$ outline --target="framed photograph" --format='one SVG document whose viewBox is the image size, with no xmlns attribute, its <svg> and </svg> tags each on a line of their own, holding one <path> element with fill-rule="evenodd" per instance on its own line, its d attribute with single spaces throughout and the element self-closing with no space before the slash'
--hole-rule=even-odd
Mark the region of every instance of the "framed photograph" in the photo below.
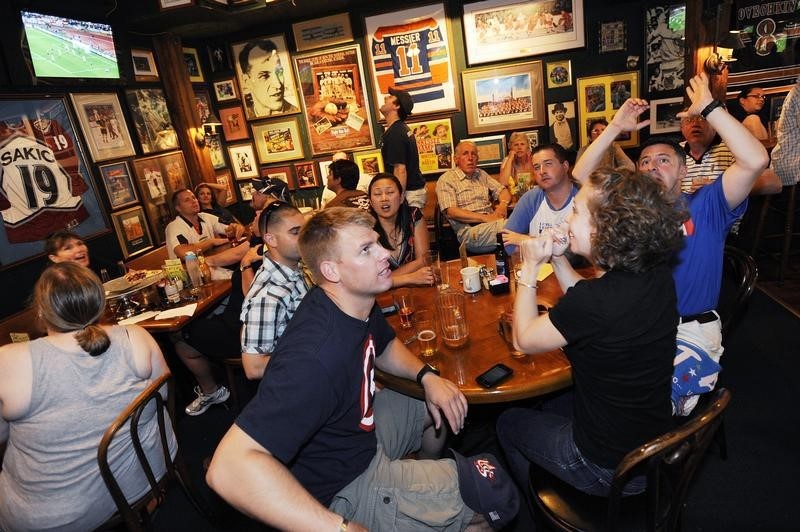
<svg viewBox="0 0 800 532">
<path fill-rule="evenodd" d="M 119 243 L 123 253 L 123 258 L 126 260 L 132 256 L 141 253 L 154 247 L 153 241 L 151 235 L 143 209 L 140 205 L 118 212 L 112 213 L 111 216 Z"/>
<path fill-rule="evenodd" d="M 226 187 L 227 191 L 225 198 L 219 203 L 223 206 L 228 206 L 237 201 L 234 185 L 234 179 L 232 179 L 230 171 L 226 170 L 226 171 L 216 173 L 216 182 Z"/>
<path fill-rule="evenodd" d="M 222 123 L 223 134 L 226 141 L 232 141 L 245 139 L 249 138 L 249 135 L 243 109 L 240 105 L 235 107 L 225 108 L 219 109 L 219 117 Z"/>
<path fill-rule="evenodd" d="M 273 36 L 261 37 L 238 43 L 232 45 L 233 56 L 237 78 L 242 95 L 247 120 L 251 120 L 299 113 L 299 98 L 286 42 L 282 34 Z M 242 61 L 249 66 L 246 72 L 242 71 L 241 65 Z"/>
<path fill-rule="evenodd" d="M 200 83 L 205 82 L 205 79 L 203 75 L 197 50 L 196 48 L 182 47 L 183 55 L 189 74 L 190 81 Z"/>
<path fill-rule="evenodd" d="M 407 90 L 414 101 L 413 116 L 459 110 L 459 98 L 454 55 L 454 43 L 443 4 L 439 3 L 365 17 L 365 46 L 369 49 L 368 60 L 372 74 L 372 85 L 375 91 L 374 102 L 380 106 L 388 94 L 389 86 Z"/>
<path fill-rule="evenodd" d="M 210 135 L 205 135 L 206 144 L 212 164 L 215 170 L 226 168 L 227 165 L 223 151 L 223 142 L 221 139 L 219 134 L 212 134 Z"/>
<path fill-rule="evenodd" d="M 158 0 L 159 8 L 162 11 L 178 8 L 186 7 L 191 6 L 195 4 L 195 0 Z"/>
<path fill-rule="evenodd" d="M 128 206 L 137 202 L 138 198 L 128 164 L 125 160 L 121 162 L 100 166 L 99 167 L 100 172 L 112 210 Z"/>
<path fill-rule="evenodd" d="M 532 130 L 528 131 L 524 131 L 521 133 L 525 134 L 528 140 L 532 152 L 539 144 L 539 134 L 538 130 Z"/>
<path fill-rule="evenodd" d="M 144 82 L 149 81 L 157 81 L 159 77 L 153 53 L 151 50 L 132 48 L 131 53 L 134 75 L 136 81 Z"/>
<path fill-rule="evenodd" d="M 684 84 L 684 60 L 685 48 L 684 44 L 686 7 L 685 2 L 651 7 L 646 9 L 645 28 L 645 50 L 648 93 L 664 92 L 682 88 Z"/>
<path fill-rule="evenodd" d="M 279 166 L 264 168 L 261 169 L 261 176 L 267 178 L 279 179 L 289 185 L 292 183 L 292 170 L 291 166 Z"/>
<path fill-rule="evenodd" d="M 554 2 L 550 0 L 534 0 L 523 2 L 516 0 L 488 0 L 464 5 L 463 23 L 468 63 L 472 65 L 496 61 L 508 60 L 583 47 L 584 41 L 583 0 L 573 0 L 569 2 Z"/>
<path fill-rule="evenodd" d="M 588 124 L 594 118 L 604 118 L 610 123 L 615 113 L 628 98 L 639 98 L 639 81 L 638 72 L 630 71 L 605 75 L 577 78 L 577 92 L 578 98 L 580 147 L 589 143 Z M 620 147 L 633 147 L 638 145 L 639 139 L 638 131 L 634 131 L 628 134 L 622 135 L 616 140 Z"/>
<path fill-rule="evenodd" d="M 146 158 L 134 159 L 133 163 L 134 171 L 142 197 L 142 203 L 148 219 L 155 244 L 160 246 L 165 240 L 164 232 L 167 224 L 174 218 L 170 206 L 170 200 L 173 193 L 182 188 L 188 188 L 191 184 L 182 151 L 177 151 L 169 153 Z"/>
<path fill-rule="evenodd" d="M 470 134 L 509 130 L 541 126 L 545 126 L 544 97 L 544 86 L 541 60 L 520 64 L 474 69 L 462 72 L 466 113 L 467 129 Z"/>
<path fill-rule="evenodd" d="M 234 175 L 236 179 L 246 179 L 258 177 L 258 168 L 252 143 L 231 145 L 227 147 Z"/>
<path fill-rule="evenodd" d="M 301 189 L 306 189 L 320 187 L 319 175 L 316 166 L 314 162 L 303 162 L 301 163 L 295 163 L 294 166 L 297 186 L 294 188 Z"/>
<path fill-rule="evenodd" d="M 203 124 L 208 116 L 210 115 L 211 111 L 210 97 L 208 91 L 204 89 L 194 89 L 195 105 L 196 111 L 200 124 Z"/>
<path fill-rule="evenodd" d="M 236 183 L 239 189 L 239 194 L 242 200 L 246 202 L 252 200 L 252 196 L 255 191 L 251 181 L 247 180 L 248 181 L 241 181 Z"/>
<path fill-rule="evenodd" d="M 361 174 L 372 176 L 380 172 L 384 172 L 385 170 L 384 164 L 382 158 L 382 154 L 380 150 L 373 150 L 352 153 L 354 161 L 358 166 Z"/>
<path fill-rule="evenodd" d="M 70 95 L 78 120 L 87 143 L 92 160 L 96 162 L 135 155 L 135 151 L 118 97 L 115 93 L 74 93 Z"/>
<path fill-rule="evenodd" d="M 224 42 L 220 41 L 221 42 L 215 42 L 207 45 L 207 48 L 210 66 L 213 73 L 220 72 L 228 72 L 233 70 L 231 63 L 230 56 L 227 46 Z"/>
<path fill-rule="evenodd" d="M 177 135 L 174 129 L 163 90 L 158 88 L 140 88 L 126 91 L 126 98 L 133 118 L 135 130 L 144 154 L 179 148 Z"/>
<path fill-rule="evenodd" d="M 299 52 L 354 41 L 348 12 L 323 17 L 292 24 L 293 33 L 297 51 Z"/>
<path fill-rule="evenodd" d="M 566 151 L 575 151 L 578 149 L 577 138 L 578 140 L 575 107 L 575 101 L 565 101 L 552 104 L 548 104 L 549 129 L 549 141 L 561 145 Z"/>
<path fill-rule="evenodd" d="M 571 60 L 563 60 L 546 63 L 547 87 L 549 89 L 572 86 Z"/>
<path fill-rule="evenodd" d="M 309 134 L 312 155 L 319 155 L 344 150 L 350 151 L 361 148 L 370 148 L 375 146 L 363 72 L 359 46 L 354 45 L 295 56 L 295 61 L 307 130 Z"/>
<path fill-rule="evenodd" d="M 296 117 L 287 120 L 265 123 L 252 123 L 253 136 L 258 154 L 259 161 L 264 164 L 304 158 L 303 141 L 300 131 L 299 122 Z"/>
<path fill-rule="evenodd" d="M 601 22 L 599 26 L 599 38 L 598 49 L 599 53 L 606 53 L 627 50 L 625 21 L 619 20 L 620 21 Z"/>
<path fill-rule="evenodd" d="M 109 226 L 84 157 L 80 142 L 63 97 L 31 96 L 20 95 L 0 98 L 0 150 L 3 154 L 2 197 L 2 224 L 0 228 L 0 270 L 44 254 L 44 240 L 58 229 L 70 229 L 86 239 L 108 231 Z"/>
<path fill-rule="evenodd" d="M 226 79 L 214 82 L 213 85 L 215 97 L 218 102 L 223 102 L 239 99 L 234 81 L 231 77 L 231 79 Z"/>
<path fill-rule="evenodd" d="M 420 171 L 424 174 L 440 173 L 453 167 L 453 158 L 454 146 L 452 132 L 452 126 L 450 118 L 442 118 L 423 121 L 407 122 L 408 126 L 414 135 L 418 147 Z"/>
<path fill-rule="evenodd" d="M 478 167 L 497 166 L 501 164 L 507 153 L 505 135 L 495 135 L 476 138 L 469 138 L 468 140 L 476 144 L 478 155 Z"/>
<path fill-rule="evenodd" d="M 321 186 L 326 189 L 328 182 L 329 167 L 333 163 L 332 159 L 326 159 L 324 160 L 318 160 L 317 163 L 319 167 L 319 174 L 321 182 Z"/>
<path fill-rule="evenodd" d="M 669 133 L 679 132 L 681 119 L 676 116 L 684 106 L 683 97 L 675 97 L 650 101 L 650 134 L 655 135 Z"/>
</svg>

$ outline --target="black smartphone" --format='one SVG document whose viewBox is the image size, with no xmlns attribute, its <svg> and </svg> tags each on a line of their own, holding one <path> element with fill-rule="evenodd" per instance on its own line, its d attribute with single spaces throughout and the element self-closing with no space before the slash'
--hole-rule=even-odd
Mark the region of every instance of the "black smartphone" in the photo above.
<svg viewBox="0 0 800 532">
<path fill-rule="evenodd" d="M 492 388 L 502 381 L 508 378 L 513 374 L 513 370 L 509 367 L 501 363 L 498 363 L 477 377 L 476 380 L 480 385 L 486 388 Z"/>
<path fill-rule="evenodd" d="M 388 306 L 381 307 L 381 311 L 384 316 L 388 316 L 397 313 L 397 307 L 393 304 L 392 304 Z"/>
</svg>

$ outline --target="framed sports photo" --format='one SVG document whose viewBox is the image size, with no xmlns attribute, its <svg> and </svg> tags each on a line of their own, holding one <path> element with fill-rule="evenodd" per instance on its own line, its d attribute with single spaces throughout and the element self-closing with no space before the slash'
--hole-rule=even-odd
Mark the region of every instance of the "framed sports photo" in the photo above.
<svg viewBox="0 0 800 532">
<path fill-rule="evenodd" d="M 142 206 L 137 206 L 121 211 L 112 213 L 111 216 L 119 243 L 123 253 L 123 258 L 127 259 L 133 256 L 146 251 L 154 247 L 151 235 Z"/>
<path fill-rule="evenodd" d="M 419 164 L 422 174 L 440 173 L 453 167 L 453 155 L 454 147 L 452 135 L 452 126 L 450 117 L 407 123 L 416 140 L 419 157 Z"/>
<path fill-rule="evenodd" d="M 198 54 L 197 49 L 188 47 L 182 47 L 184 59 L 186 63 L 189 74 L 189 78 L 191 82 L 201 83 L 205 81 L 202 71 Z"/>
<path fill-rule="evenodd" d="M 670 98 L 650 101 L 650 134 L 652 135 L 679 132 L 681 119 L 676 116 L 684 106 L 683 97 Z"/>
<path fill-rule="evenodd" d="M 238 99 L 238 96 L 234 80 L 232 78 L 213 82 L 214 94 L 217 102 L 224 102 Z"/>
<path fill-rule="evenodd" d="M 87 143 L 92 160 L 96 162 L 135 155 L 135 151 L 118 97 L 115 93 L 74 93 L 70 95 L 78 120 Z"/>
<path fill-rule="evenodd" d="M 626 29 L 624 20 L 607 22 L 601 22 L 599 28 L 599 38 L 598 49 L 599 53 L 606 53 L 626 50 Z"/>
<path fill-rule="evenodd" d="M 152 50 L 131 48 L 131 53 L 134 75 L 136 81 L 144 82 L 151 81 L 157 81 L 159 77 L 153 53 Z"/>
<path fill-rule="evenodd" d="M 262 164 L 266 164 L 304 158 L 303 141 L 300 132 L 299 122 L 296 117 L 286 120 L 252 124 L 252 130 L 259 160 Z"/>
<path fill-rule="evenodd" d="M 249 135 L 247 127 L 247 123 L 244 116 L 244 111 L 240 105 L 235 107 L 223 108 L 219 109 L 219 116 L 222 123 L 223 134 L 226 141 L 231 141 L 248 139 Z"/>
<path fill-rule="evenodd" d="M 234 179 L 232 179 L 230 170 L 224 170 L 226 171 L 216 173 L 216 182 L 226 187 L 227 192 L 224 200 L 219 203 L 224 207 L 236 202 L 236 195 L 234 185 Z"/>
<path fill-rule="evenodd" d="M 674 90 L 682 88 L 684 84 L 684 72 L 686 3 L 676 2 L 672 5 L 667 4 L 650 7 L 645 10 L 645 38 L 646 76 L 647 90 L 650 94 Z"/>
<path fill-rule="evenodd" d="M 224 149 L 223 142 L 218 133 L 205 135 L 206 147 L 208 149 L 213 168 L 216 170 L 226 168 L 227 165 L 223 151 Z"/>
<path fill-rule="evenodd" d="M 126 97 L 133 119 L 136 133 L 144 154 L 179 148 L 177 135 L 174 129 L 163 90 L 158 88 L 140 88 L 126 91 Z"/>
<path fill-rule="evenodd" d="M 637 71 L 631 71 L 605 75 L 577 78 L 578 120 L 579 146 L 589 144 L 588 125 L 594 118 L 605 118 L 610 124 L 615 113 L 628 98 L 639 98 L 639 77 Z M 622 147 L 636 147 L 639 142 L 639 135 L 637 130 L 620 136 L 617 140 L 618 145 Z"/>
<path fill-rule="evenodd" d="M 180 189 L 189 187 L 191 182 L 182 152 L 176 151 L 151 157 L 134 159 L 133 164 L 134 170 L 141 193 L 143 207 L 147 215 L 155 243 L 159 245 L 165 241 L 165 227 L 174 217 L 171 212 L 170 205 L 170 200 L 173 193 Z"/>
<path fill-rule="evenodd" d="M 236 179 L 246 179 L 258 177 L 258 168 L 252 144 L 251 143 L 228 145 L 228 151 L 231 162 L 231 168 Z"/>
<path fill-rule="evenodd" d="M 127 162 L 123 161 L 115 163 L 99 166 L 102 179 L 112 210 L 128 206 L 137 202 L 138 198 L 131 173 Z"/>
<path fill-rule="evenodd" d="M 547 88 L 551 89 L 570 86 L 572 85 L 572 81 L 571 60 L 561 60 L 563 61 L 546 62 L 546 68 Z"/>
<path fill-rule="evenodd" d="M 301 189 L 306 189 L 319 187 L 319 176 L 315 162 L 304 162 L 302 163 L 295 163 L 294 166 L 297 186 L 294 188 Z"/>
<path fill-rule="evenodd" d="M 210 115 L 211 111 L 210 97 L 208 91 L 204 89 L 194 89 L 195 106 L 200 125 L 203 124 L 208 116 Z"/>
</svg>

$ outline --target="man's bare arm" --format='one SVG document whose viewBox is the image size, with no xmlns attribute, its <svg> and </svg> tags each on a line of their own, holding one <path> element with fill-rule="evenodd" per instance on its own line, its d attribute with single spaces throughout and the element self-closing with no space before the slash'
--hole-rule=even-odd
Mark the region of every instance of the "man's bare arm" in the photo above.
<svg viewBox="0 0 800 532">
<path fill-rule="evenodd" d="M 190 252 L 198 253 L 198 251 L 203 253 L 214 247 L 228 243 L 227 238 L 210 238 L 197 243 L 187 244 L 180 244 L 174 247 L 175 255 L 179 258 L 184 259 L 186 254 Z"/>
<path fill-rule="evenodd" d="M 450 207 L 444 211 L 447 217 L 459 222 L 468 224 L 489 222 L 502 218 L 494 212 L 495 211 L 485 214 L 478 213 L 456 207 Z"/>
<path fill-rule="evenodd" d="M 398 178 L 401 183 L 404 192 L 406 190 L 407 176 L 407 168 L 405 164 L 401 163 L 397 163 L 393 165 L 393 175 Z"/>
<path fill-rule="evenodd" d="M 241 356 L 243 368 L 247 379 L 252 380 L 258 380 L 262 379 L 271 357 L 270 354 L 255 354 L 243 352 Z"/>
</svg>

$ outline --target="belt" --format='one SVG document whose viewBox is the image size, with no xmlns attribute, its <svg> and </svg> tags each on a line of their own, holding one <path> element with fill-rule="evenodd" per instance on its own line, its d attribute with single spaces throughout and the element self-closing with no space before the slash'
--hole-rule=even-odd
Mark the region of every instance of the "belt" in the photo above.
<svg viewBox="0 0 800 532">
<path fill-rule="evenodd" d="M 686 316 L 682 316 L 680 319 L 680 323 L 685 323 L 689 322 L 696 321 L 701 324 L 712 322 L 717 320 L 718 318 L 717 314 L 713 311 L 708 311 L 703 313 Z"/>
</svg>

